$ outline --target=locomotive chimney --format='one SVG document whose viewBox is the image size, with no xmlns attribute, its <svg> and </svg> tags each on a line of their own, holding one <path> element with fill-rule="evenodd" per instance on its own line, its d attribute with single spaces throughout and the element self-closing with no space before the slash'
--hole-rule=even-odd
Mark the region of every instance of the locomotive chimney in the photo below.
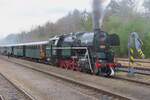
<svg viewBox="0 0 150 100">
<path fill-rule="evenodd" d="M 93 17 L 92 15 L 93 19 L 93 27 L 94 31 L 100 30 L 102 26 L 103 22 L 104 14 L 105 16 L 106 9 L 109 4 L 111 0 L 93 0 L 92 9 L 93 7 L 93 15 L 92 13 Z"/>
</svg>

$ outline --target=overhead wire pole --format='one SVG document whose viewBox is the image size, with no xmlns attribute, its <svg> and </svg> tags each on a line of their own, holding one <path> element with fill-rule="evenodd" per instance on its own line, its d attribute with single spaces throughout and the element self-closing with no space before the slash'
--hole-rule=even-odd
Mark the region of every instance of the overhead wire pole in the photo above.
<svg viewBox="0 0 150 100">
<path fill-rule="evenodd" d="M 131 39 L 132 37 L 130 32 L 128 39 L 128 57 L 129 61 L 128 74 L 129 76 L 133 76 L 134 74 L 134 70 L 133 63 L 134 63 L 133 50 L 132 45 L 131 47 L 133 40 L 131 43 Z M 132 66 L 131 64 L 132 62 Z"/>
<path fill-rule="evenodd" d="M 134 66 L 133 68 L 134 60 L 134 48 L 135 48 L 138 54 L 139 57 L 140 55 L 140 58 L 144 59 L 145 57 L 144 52 L 143 54 L 142 47 L 143 43 L 141 39 L 139 37 L 138 33 L 134 32 L 133 32 L 129 34 L 128 45 L 128 54 L 129 58 L 128 56 L 129 60 L 129 74 L 127 74 L 133 76 L 134 74 Z M 132 67 L 131 65 L 132 62 Z"/>
<path fill-rule="evenodd" d="M 129 50 L 130 46 L 130 35 L 128 38 L 128 59 L 129 63 L 128 63 L 129 65 L 128 70 L 131 66 L 130 65 L 130 48 Z"/>
</svg>

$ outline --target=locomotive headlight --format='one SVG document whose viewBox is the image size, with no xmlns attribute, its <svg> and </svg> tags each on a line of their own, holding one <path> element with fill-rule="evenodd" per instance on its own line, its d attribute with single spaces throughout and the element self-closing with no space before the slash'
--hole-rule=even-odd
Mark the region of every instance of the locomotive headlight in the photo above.
<svg viewBox="0 0 150 100">
<path fill-rule="evenodd" d="M 99 60 L 100 64 L 102 61 L 103 60 Z"/>
<path fill-rule="evenodd" d="M 104 45 L 100 45 L 101 50 L 102 49 L 105 49 L 107 47 Z"/>
<path fill-rule="evenodd" d="M 47 58 L 47 61 L 50 61 L 50 58 Z"/>
</svg>

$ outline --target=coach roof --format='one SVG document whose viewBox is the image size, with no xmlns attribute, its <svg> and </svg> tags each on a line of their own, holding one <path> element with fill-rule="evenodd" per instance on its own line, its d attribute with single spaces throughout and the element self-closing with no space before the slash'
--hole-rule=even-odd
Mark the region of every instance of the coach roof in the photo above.
<svg viewBox="0 0 150 100">
<path fill-rule="evenodd" d="M 49 41 L 41 41 L 39 42 L 34 42 L 24 43 L 16 44 L 12 44 L 0 45 L 0 47 L 12 47 L 15 46 L 13 47 L 18 46 L 28 46 L 41 45 L 48 44 Z"/>
</svg>

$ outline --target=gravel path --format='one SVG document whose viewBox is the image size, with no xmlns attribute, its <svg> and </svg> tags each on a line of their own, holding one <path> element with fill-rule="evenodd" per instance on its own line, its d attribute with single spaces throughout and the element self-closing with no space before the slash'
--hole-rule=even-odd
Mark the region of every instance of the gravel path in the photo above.
<svg viewBox="0 0 150 100">
<path fill-rule="evenodd" d="M 0 77 L 0 95 L 6 100 L 30 100 L 30 99 L 17 89 L 10 83 L 9 84 L 8 80 L 6 80 L 1 74 Z"/>
<path fill-rule="evenodd" d="M 17 66 L 19 65 L 14 64 L 1 60 L 0 61 L 1 65 L 0 66 L 0 72 L 2 72 L 4 76 L 5 76 L 10 79 L 17 84 L 21 85 L 24 89 L 25 90 L 37 100 L 98 100 L 100 99 L 100 95 L 94 94 L 93 95 L 93 91 L 89 91 L 85 89 L 83 89 L 77 86 L 69 84 L 69 83 L 64 82 L 60 81 L 62 80 L 56 79 L 50 76 L 33 70 L 23 67 Z M 22 100 L 20 99 L 12 99 L 15 100 Z"/>
</svg>

